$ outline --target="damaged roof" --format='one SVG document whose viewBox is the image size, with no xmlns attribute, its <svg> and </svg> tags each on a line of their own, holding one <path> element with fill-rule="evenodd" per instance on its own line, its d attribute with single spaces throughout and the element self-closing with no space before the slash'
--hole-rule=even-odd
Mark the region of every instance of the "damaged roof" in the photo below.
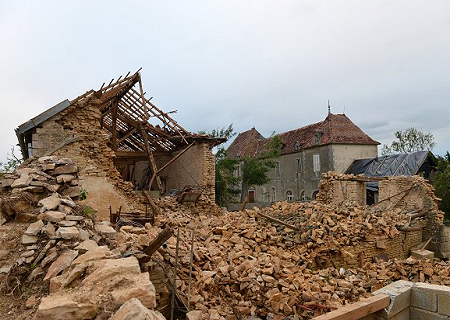
<svg viewBox="0 0 450 320">
<path fill-rule="evenodd" d="M 282 143 L 281 154 L 286 154 L 298 152 L 303 149 L 331 144 L 346 144 L 369 145 L 379 145 L 380 143 L 372 139 L 357 126 L 344 114 L 332 114 L 330 113 L 323 121 L 279 134 Z M 227 150 L 230 157 L 240 157 L 245 155 L 254 156 L 261 153 L 265 144 L 271 138 L 265 138 L 254 128 L 239 134 Z"/>
<path fill-rule="evenodd" d="M 374 177 L 397 176 L 411 176 L 423 171 L 426 179 L 428 177 L 430 168 L 435 165 L 433 160 L 429 151 L 419 151 L 413 153 L 389 155 L 367 159 L 361 159 L 353 161 L 353 162 L 345 172 L 347 174 L 363 174 L 366 176 Z"/>
<path fill-rule="evenodd" d="M 151 98 L 146 98 L 143 90 L 140 70 L 133 74 L 128 73 L 124 78 L 120 77 L 116 80 L 112 80 L 108 85 L 103 84 L 99 90 L 91 90 L 71 101 L 65 100 L 21 125 L 16 130 L 19 139 L 48 119 L 71 106 L 94 105 L 101 111 L 101 125 L 110 132 L 113 151 L 146 151 L 147 144 L 152 151 L 169 153 L 178 150 L 195 141 L 206 141 L 213 145 L 221 143 L 225 140 L 212 138 L 207 135 L 194 134 L 186 130 L 167 114 L 150 102 Z"/>
</svg>

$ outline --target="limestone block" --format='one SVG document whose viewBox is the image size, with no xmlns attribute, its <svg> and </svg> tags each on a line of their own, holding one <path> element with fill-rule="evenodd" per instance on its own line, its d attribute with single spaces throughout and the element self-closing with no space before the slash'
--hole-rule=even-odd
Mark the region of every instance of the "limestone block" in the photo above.
<svg viewBox="0 0 450 320">
<path fill-rule="evenodd" d="M 62 198 L 61 201 L 61 203 L 72 208 L 74 208 L 76 206 L 75 202 L 70 199 Z"/>
<path fill-rule="evenodd" d="M 157 311 L 150 310 L 143 306 L 141 302 L 137 298 L 132 298 L 123 304 L 120 308 L 109 320 L 165 320 L 165 318 L 162 314 Z"/>
<path fill-rule="evenodd" d="M 11 188 L 23 188 L 29 186 L 32 180 L 32 177 L 27 173 L 22 173 L 20 177 L 21 178 L 16 179 L 11 185 Z"/>
<path fill-rule="evenodd" d="M 104 246 L 99 246 L 99 247 L 89 250 L 85 253 L 81 255 L 76 259 L 73 262 L 74 267 L 75 265 L 90 261 L 94 261 L 99 260 L 106 259 L 110 258 L 113 254 L 109 249 L 108 247 Z"/>
<path fill-rule="evenodd" d="M 54 225 L 50 223 L 47 223 L 43 229 L 42 228 L 42 232 L 46 234 L 47 236 L 52 237 L 56 235 L 56 230 Z"/>
<path fill-rule="evenodd" d="M 38 240 L 39 239 L 35 236 L 24 234 L 22 237 L 22 244 L 26 245 L 35 244 Z"/>
<path fill-rule="evenodd" d="M 95 230 L 101 234 L 101 235 L 110 239 L 115 239 L 117 235 L 117 233 L 115 230 L 115 229 L 108 225 L 101 223 L 95 225 Z"/>
<path fill-rule="evenodd" d="M 61 272 L 68 268 L 76 257 L 77 257 L 78 253 L 78 251 L 74 250 L 68 250 L 61 254 L 58 258 L 58 259 L 51 264 L 44 279 L 44 281 L 50 280 L 52 278 L 56 276 Z"/>
<path fill-rule="evenodd" d="M 424 249 L 418 249 L 416 250 L 411 250 L 411 255 L 416 258 L 419 259 L 433 259 L 434 257 L 434 252 Z"/>
<path fill-rule="evenodd" d="M 79 235 L 79 231 L 76 227 L 70 226 L 72 227 L 59 227 L 56 232 L 56 236 L 60 238 L 68 240 L 73 239 L 78 239 Z"/>
<path fill-rule="evenodd" d="M 65 165 L 56 167 L 53 171 L 52 174 L 54 176 L 65 174 L 72 174 L 78 172 L 78 167 L 72 164 L 67 164 Z"/>
<path fill-rule="evenodd" d="M 47 211 L 39 215 L 39 218 L 45 221 L 50 222 L 58 222 L 64 220 L 66 216 L 66 214 L 62 212 L 56 211 Z"/>
<path fill-rule="evenodd" d="M 56 209 L 59 206 L 60 202 L 59 194 L 55 193 L 50 196 L 46 198 L 41 200 L 38 202 L 38 206 L 40 206 L 42 207 L 41 212 L 47 211 L 48 210 L 52 210 Z"/>
<path fill-rule="evenodd" d="M 77 178 L 73 175 L 67 174 L 61 174 L 63 175 L 59 175 L 56 177 L 57 181 L 58 184 L 69 183 L 72 181 L 73 181 Z"/>
<path fill-rule="evenodd" d="M 201 320 L 203 312 L 200 310 L 192 310 L 194 311 L 189 311 L 186 315 L 187 320 Z"/>
<path fill-rule="evenodd" d="M 58 296 L 52 295 L 47 297 L 43 297 L 37 311 L 37 319 L 48 320 L 66 320 L 68 319 L 75 320 L 94 319 L 98 311 L 96 303 L 93 303 L 89 301 L 82 303 L 75 301 L 73 297 L 67 295 L 65 296 Z"/>
<path fill-rule="evenodd" d="M 39 220 L 35 222 L 29 225 L 29 226 L 25 232 L 26 235 L 36 236 L 39 232 L 41 232 L 44 227 L 44 224 L 42 220 Z"/>
<path fill-rule="evenodd" d="M 75 249 L 80 251 L 80 253 L 85 253 L 85 252 L 99 248 L 98 244 L 93 240 L 88 240 L 85 240 L 78 245 Z"/>
<path fill-rule="evenodd" d="M 136 298 L 140 300 L 143 305 L 148 308 L 156 308 L 156 294 L 155 289 L 151 281 L 150 281 L 148 273 L 142 273 L 140 274 L 133 274 L 117 275 L 109 279 L 107 284 L 110 289 L 111 294 L 116 304 L 122 304 L 128 300 L 132 298 Z M 128 285 L 126 286 L 119 287 L 119 284 L 123 282 L 128 283 Z"/>
<path fill-rule="evenodd" d="M 74 187 L 69 187 L 63 190 L 62 193 L 63 195 L 68 196 L 72 198 L 78 197 L 80 196 L 81 188 L 78 186 L 72 186 Z"/>
<path fill-rule="evenodd" d="M 77 221 L 73 221 L 63 220 L 61 221 L 57 222 L 58 226 L 65 227 L 72 227 L 76 225 L 77 225 Z"/>
<path fill-rule="evenodd" d="M 3 188 L 10 187 L 13 183 L 16 180 L 14 179 L 3 179 L 1 185 Z"/>
</svg>

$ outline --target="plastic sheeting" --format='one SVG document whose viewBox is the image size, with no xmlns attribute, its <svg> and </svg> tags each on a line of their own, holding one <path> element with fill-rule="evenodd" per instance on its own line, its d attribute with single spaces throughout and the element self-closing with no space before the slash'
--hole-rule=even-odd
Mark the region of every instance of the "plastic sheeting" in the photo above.
<svg viewBox="0 0 450 320">
<path fill-rule="evenodd" d="M 412 153 L 391 155 L 368 159 L 355 160 L 344 173 L 349 174 L 363 174 L 367 176 L 379 177 L 388 176 L 410 176 L 418 173 L 419 170 L 426 160 L 428 156 L 428 151 L 420 151 Z"/>
</svg>

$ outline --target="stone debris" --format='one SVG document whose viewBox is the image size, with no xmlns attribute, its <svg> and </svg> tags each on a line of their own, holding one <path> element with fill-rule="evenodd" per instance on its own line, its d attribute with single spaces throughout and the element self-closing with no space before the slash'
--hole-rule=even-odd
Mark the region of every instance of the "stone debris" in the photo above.
<svg viewBox="0 0 450 320">
<path fill-rule="evenodd" d="M 383 201 L 373 206 L 366 206 L 347 198 L 338 202 L 328 194 L 341 192 L 342 179 L 363 179 L 333 174 L 325 175 L 317 201 L 302 203 L 279 202 L 263 209 L 256 208 L 239 212 L 225 212 L 214 206 L 206 207 L 206 201 L 197 206 L 177 204 L 175 197 L 162 197 L 154 201 L 161 212 L 153 223 L 126 225 L 115 228 L 108 222 L 97 222 L 84 212 L 74 188 L 78 183 L 76 167 L 70 160 L 48 157 L 39 159 L 7 177 L 9 181 L 2 184 L 0 211 L 7 221 L 26 216 L 30 223 L 21 239 L 23 245 L 13 266 L 3 266 L 1 262 L 6 253 L 0 252 L 0 273 L 12 280 L 23 270 L 27 270 L 20 279 L 27 286 L 34 281 L 49 290 L 43 294 L 30 297 L 25 305 L 35 312 L 36 319 L 164 319 L 163 314 L 151 309 L 168 310 L 174 267 L 177 263 L 176 290 L 178 303 L 189 307 L 186 319 L 282 319 L 295 317 L 307 319 L 355 301 L 396 280 L 405 280 L 450 285 L 450 266 L 446 260 L 430 259 L 425 247 L 435 239 L 421 236 L 441 229 L 442 217 L 430 186 L 421 178 L 413 177 L 414 188 L 402 198 Z M 168 226 L 181 233 L 177 251 L 177 232 L 153 253 L 149 260 L 144 252 Z M 23 182 L 26 175 L 33 178 L 27 186 Z M 30 186 L 42 188 L 43 192 L 31 191 Z M 16 180 L 21 187 L 11 188 Z M 408 197 L 421 198 L 417 202 Z M 409 251 L 416 252 L 409 258 Z"/>
<path fill-rule="evenodd" d="M 108 319 L 116 312 L 115 319 L 130 319 L 123 315 L 124 310 L 134 312 L 143 319 L 165 319 L 161 314 L 151 309 L 156 308 L 156 293 L 148 272 L 142 272 L 137 259 L 132 256 L 123 258 L 118 250 L 114 250 L 116 231 L 107 222 L 95 223 L 92 215 L 85 215 L 83 205 L 78 202 L 81 190 L 78 185 L 77 168 L 70 159 L 58 159 L 54 157 L 44 157 L 29 163 L 7 176 L 7 182 L 2 184 L 0 196 L 0 212 L 6 221 L 22 219 L 26 216 L 31 222 L 20 238 L 23 245 L 13 266 L 2 265 L 2 256 L 8 257 L 8 251 L 0 251 L 0 277 L 5 274 L 7 278 L 0 278 L 0 291 L 13 287 L 11 282 L 20 279 L 24 286 L 38 288 L 47 287 L 50 293 L 46 295 L 33 296 L 27 299 L 24 308 L 35 310 L 35 319 Z M 121 312 L 116 311 L 127 302 Z"/>
</svg>

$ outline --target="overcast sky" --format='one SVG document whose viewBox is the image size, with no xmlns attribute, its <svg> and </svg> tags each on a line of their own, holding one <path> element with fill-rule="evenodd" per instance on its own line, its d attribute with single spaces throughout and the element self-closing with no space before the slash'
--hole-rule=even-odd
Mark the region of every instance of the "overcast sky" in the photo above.
<svg viewBox="0 0 450 320">
<path fill-rule="evenodd" d="M 148 97 L 153 96 L 152 102 L 165 111 L 179 110 L 173 117 L 185 128 L 193 132 L 225 127 L 232 123 L 238 133 L 254 126 L 265 136 L 290 130 L 323 120 L 326 116 L 328 98 L 333 113 L 344 113 L 357 125 L 374 139 L 386 144 L 393 140 L 395 131 L 413 127 L 434 134 L 437 144 L 435 153 L 443 155 L 450 147 L 450 0 L 386 0 L 356 1 L 284 0 L 124 1 L 16 1 L 0 0 L 0 70 L 1 124 L 0 162 L 4 160 L 11 146 L 17 144 L 14 128 L 64 99 L 70 100 L 90 89 L 99 89 L 102 84 L 141 67 L 144 87 Z"/>
</svg>

